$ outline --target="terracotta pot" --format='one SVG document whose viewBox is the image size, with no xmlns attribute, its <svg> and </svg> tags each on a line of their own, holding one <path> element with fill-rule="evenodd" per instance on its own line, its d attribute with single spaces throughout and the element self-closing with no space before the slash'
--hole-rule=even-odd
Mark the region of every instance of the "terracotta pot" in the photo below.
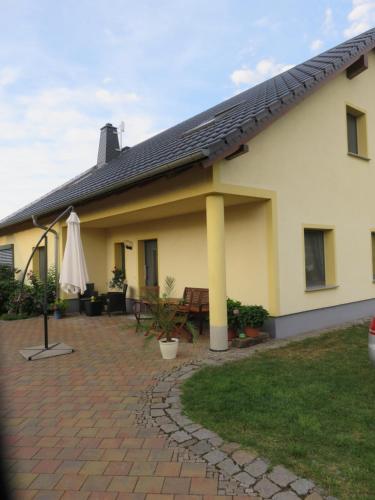
<svg viewBox="0 0 375 500">
<path fill-rule="evenodd" d="M 230 341 L 237 337 L 235 330 L 231 328 L 228 328 L 228 340 Z"/>
<path fill-rule="evenodd" d="M 175 359 L 177 355 L 179 340 L 178 338 L 172 338 L 172 342 L 168 342 L 164 340 L 159 340 L 159 343 L 160 349 L 163 359 Z"/>
<path fill-rule="evenodd" d="M 247 327 L 245 327 L 244 331 L 247 337 L 250 337 L 255 338 L 259 336 L 260 332 L 261 331 L 257 328 Z"/>
</svg>

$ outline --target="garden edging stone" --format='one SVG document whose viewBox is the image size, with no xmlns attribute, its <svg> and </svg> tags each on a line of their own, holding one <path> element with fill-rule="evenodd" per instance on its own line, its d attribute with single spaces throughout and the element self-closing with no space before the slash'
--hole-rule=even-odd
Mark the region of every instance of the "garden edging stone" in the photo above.
<svg viewBox="0 0 375 500">
<path fill-rule="evenodd" d="M 242 350 L 233 350 L 226 353 L 209 353 L 207 359 L 191 361 L 180 367 L 157 377 L 154 385 L 146 392 L 144 405 L 138 416 L 138 421 L 147 427 L 157 427 L 162 435 L 168 434 L 169 446 L 179 449 L 179 461 L 185 461 L 206 463 L 208 477 L 217 477 L 219 481 L 219 487 L 218 494 L 223 495 L 258 495 L 258 498 L 276 500 L 293 500 L 304 499 L 327 500 L 333 498 L 327 496 L 312 481 L 299 477 L 281 465 L 276 466 L 270 470 L 270 464 L 268 460 L 244 449 L 237 443 L 225 443 L 220 436 L 196 423 L 183 414 L 180 398 L 181 392 L 180 385 L 204 366 L 213 365 L 218 366 L 232 360 L 242 359 L 250 355 Z"/>
</svg>

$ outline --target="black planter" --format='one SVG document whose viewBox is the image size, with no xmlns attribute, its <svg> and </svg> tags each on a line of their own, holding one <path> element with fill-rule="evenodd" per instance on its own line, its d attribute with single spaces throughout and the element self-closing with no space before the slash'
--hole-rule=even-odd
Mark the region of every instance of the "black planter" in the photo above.
<svg viewBox="0 0 375 500">
<path fill-rule="evenodd" d="M 114 312 L 116 312 L 124 314 L 126 313 L 126 292 L 108 292 L 107 295 L 107 310 L 108 314 L 110 314 Z"/>
<path fill-rule="evenodd" d="M 94 301 L 88 300 L 86 301 L 85 302 L 85 312 L 87 316 L 99 316 L 102 314 L 103 306 L 101 301 Z"/>
</svg>

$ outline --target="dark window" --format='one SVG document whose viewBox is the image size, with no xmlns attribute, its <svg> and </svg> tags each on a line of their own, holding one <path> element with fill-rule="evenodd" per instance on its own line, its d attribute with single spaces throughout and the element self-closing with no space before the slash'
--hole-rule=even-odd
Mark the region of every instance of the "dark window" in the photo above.
<svg viewBox="0 0 375 500">
<path fill-rule="evenodd" d="M 121 243 L 115 243 L 115 266 L 119 269 L 121 269 L 124 273 L 125 275 L 125 245 L 122 241 Z"/>
<path fill-rule="evenodd" d="M 358 154 L 358 138 L 357 121 L 357 117 L 350 113 L 347 113 L 347 124 L 348 146 L 348 150 L 349 152 L 354 154 Z"/>
<path fill-rule="evenodd" d="M 312 288 L 326 285 L 325 266 L 324 232 L 321 230 L 314 230 L 306 229 L 304 233 L 305 249 L 305 262 L 306 284 L 307 288 Z"/>
<path fill-rule="evenodd" d="M 38 247 L 33 257 L 33 261 L 32 268 L 33 266 L 33 271 L 43 282 L 46 278 L 47 273 L 46 262 L 46 250 L 44 246 L 40 247 Z"/>
<path fill-rule="evenodd" d="M 0 266 L 5 265 L 12 268 L 14 267 L 14 249 L 13 244 L 9 244 L 11 245 L 0 245 Z"/>
</svg>

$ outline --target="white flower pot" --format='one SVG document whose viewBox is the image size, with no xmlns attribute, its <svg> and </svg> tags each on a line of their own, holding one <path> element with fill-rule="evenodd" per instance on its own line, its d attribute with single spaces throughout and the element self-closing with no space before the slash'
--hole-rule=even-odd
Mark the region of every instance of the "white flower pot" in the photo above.
<svg viewBox="0 0 375 500">
<path fill-rule="evenodd" d="M 163 359 L 175 359 L 177 355 L 178 346 L 179 340 L 178 338 L 172 338 L 172 342 L 167 342 L 164 340 L 159 340 L 159 343 L 160 349 Z"/>
</svg>

